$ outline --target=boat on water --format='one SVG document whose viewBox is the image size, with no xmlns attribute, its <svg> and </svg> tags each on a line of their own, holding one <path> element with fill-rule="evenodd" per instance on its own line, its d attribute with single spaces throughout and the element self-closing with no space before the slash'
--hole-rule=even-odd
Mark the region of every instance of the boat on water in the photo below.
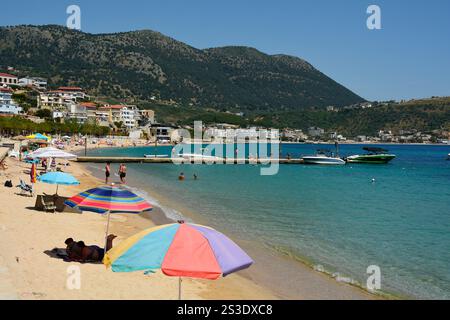
<svg viewBox="0 0 450 320">
<path fill-rule="evenodd" d="M 169 158 L 169 155 L 165 154 L 156 155 L 146 154 L 143 156 L 146 158 Z"/>
<path fill-rule="evenodd" d="M 200 160 L 207 161 L 221 161 L 224 159 L 216 156 L 211 156 L 200 154 L 196 154 L 184 153 L 182 154 L 178 154 L 178 157 L 183 159 L 192 161 L 202 159 Z"/>
<path fill-rule="evenodd" d="M 353 155 L 346 158 L 347 163 L 358 163 L 379 164 L 385 164 L 396 158 L 396 155 L 388 153 L 388 150 L 382 148 L 374 147 L 364 147 L 363 149 L 368 153 L 360 155 Z"/>
<path fill-rule="evenodd" d="M 304 156 L 302 157 L 304 164 L 308 164 L 327 165 L 345 165 L 346 163 L 345 161 L 337 156 L 334 155 L 331 151 L 327 150 L 317 150 L 317 153 L 314 155 Z"/>
</svg>

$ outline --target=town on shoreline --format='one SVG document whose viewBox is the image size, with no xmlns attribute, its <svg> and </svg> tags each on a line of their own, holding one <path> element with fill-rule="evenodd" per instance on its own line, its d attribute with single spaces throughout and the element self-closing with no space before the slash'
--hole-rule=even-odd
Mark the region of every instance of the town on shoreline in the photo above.
<svg viewBox="0 0 450 320">
<path fill-rule="evenodd" d="M 56 133 L 65 134 L 82 134 L 99 137 L 114 136 L 126 136 L 134 140 L 142 139 L 154 143 L 177 143 L 181 141 L 176 129 L 193 130 L 193 125 L 181 125 L 174 123 L 162 123 L 157 120 L 155 111 L 151 109 L 144 109 L 134 104 L 112 104 L 90 96 L 83 88 L 74 86 L 59 87 L 55 89 L 49 89 L 48 80 L 40 77 L 28 77 L 20 78 L 16 75 L 8 73 L 0 73 L 0 135 L 5 136 L 11 136 L 36 132 Z M 375 136 L 360 134 L 351 137 L 347 137 L 334 130 L 326 130 L 318 126 L 311 126 L 306 129 L 294 128 L 285 128 L 279 129 L 256 126 L 243 126 L 235 124 L 213 122 L 204 124 L 202 130 L 217 141 L 226 141 L 230 136 L 230 132 L 236 136 L 254 137 L 258 135 L 257 131 L 265 130 L 268 132 L 277 131 L 277 138 L 284 143 L 309 143 L 374 144 L 450 144 L 450 132 L 444 129 L 437 129 L 426 132 L 422 132 L 414 128 L 395 131 L 381 128 Z M 326 112 L 338 112 L 342 110 L 369 109 L 379 107 L 380 103 L 364 103 L 338 108 L 332 106 L 326 107 Z M 14 68 L 9 66 L 8 71 L 13 72 Z M 170 104 L 170 100 L 161 102 Z M 241 112 L 238 116 L 244 116 Z"/>
</svg>

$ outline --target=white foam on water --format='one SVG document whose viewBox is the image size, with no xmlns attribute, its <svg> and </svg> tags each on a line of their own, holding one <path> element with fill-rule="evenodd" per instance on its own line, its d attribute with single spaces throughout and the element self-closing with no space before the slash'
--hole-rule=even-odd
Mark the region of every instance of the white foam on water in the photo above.
<svg viewBox="0 0 450 320">
<path fill-rule="evenodd" d="M 161 209 L 161 210 L 167 218 L 176 221 L 182 220 L 190 223 L 194 222 L 190 219 L 185 217 L 178 211 L 172 208 L 161 205 L 161 203 L 147 192 L 143 190 L 136 187 L 129 187 L 127 186 L 126 188 L 130 189 L 130 190 L 150 203 L 155 207 L 157 207 Z"/>
<path fill-rule="evenodd" d="M 343 276 L 338 273 L 333 273 L 332 276 L 338 282 L 345 283 L 353 285 L 359 286 L 359 283 L 353 279 L 352 278 Z"/>
</svg>

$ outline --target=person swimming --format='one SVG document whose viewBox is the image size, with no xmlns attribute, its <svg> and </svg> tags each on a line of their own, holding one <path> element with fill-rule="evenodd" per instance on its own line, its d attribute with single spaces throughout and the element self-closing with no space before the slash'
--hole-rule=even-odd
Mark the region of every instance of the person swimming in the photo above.
<svg viewBox="0 0 450 320">
<path fill-rule="evenodd" d="M 178 178 L 180 181 L 186 180 L 185 179 L 185 177 L 183 172 L 181 173 L 180 174 Z"/>
</svg>

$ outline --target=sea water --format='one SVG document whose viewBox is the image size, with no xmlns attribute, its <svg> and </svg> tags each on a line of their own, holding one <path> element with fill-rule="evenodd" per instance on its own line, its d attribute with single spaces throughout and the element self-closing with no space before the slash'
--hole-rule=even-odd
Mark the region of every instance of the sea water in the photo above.
<svg viewBox="0 0 450 320">
<path fill-rule="evenodd" d="M 185 165 L 163 164 L 128 164 L 128 184 L 145 189 L 146 185 L 169 198 L 183 208 L 196 213 L 210 225 L 226 233 L 260 243 L 289 256 L 310 262 L 318 270 L 333 274 L 336 279 L 358 284 L 365 288 L 368 275 L 367 268 L 374 265 L 381 269 L 381 291 L 413 298 L 425 298 L 450 299 L 450 161 L 446 160 L 450 146 L 400 145 L 384 146 L 398 157 L 390 163 L 383 165 L 349 164 L 341 166 L 281 165 L 278 174 L 271 176 L 260 176 L 260 165 Z M 145 154 L 171 154 L 171 147 L 141 147 L 135 148 L 101 149 L 88 151 L 90 155 L 141 157 Z M 331 148 L 335 146 L 299 144 L 283 144 L 280 153 L 296 158 L 302 155 L 313 154 L 316 149 Z M 361 145 L 340 145 L 340 156 L 362 153 Z M 186 181 L 178 181 L 179 172 L 185 173 Z M 173 218 L 179 218 L 183 213 L 172 210 Z M 193 178 L 194 174 L 198 175 L 198 181 Z"/>
</svg>

